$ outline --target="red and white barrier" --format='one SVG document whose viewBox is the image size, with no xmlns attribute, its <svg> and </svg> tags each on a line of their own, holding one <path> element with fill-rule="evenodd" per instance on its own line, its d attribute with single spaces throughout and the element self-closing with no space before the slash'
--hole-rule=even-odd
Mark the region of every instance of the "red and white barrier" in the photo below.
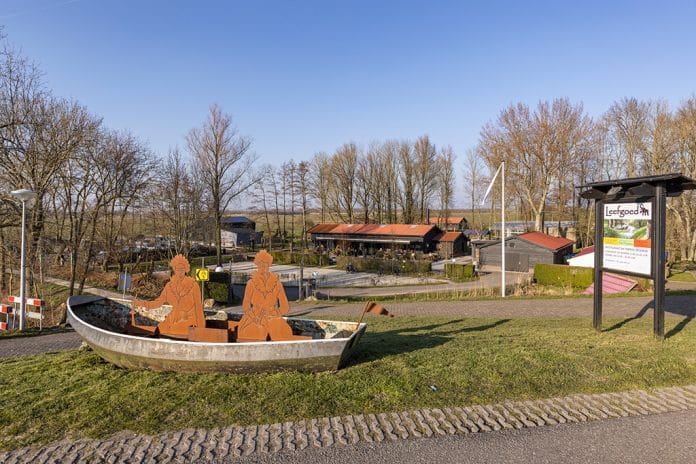
<svg viewBox="0 0 696 464">
<path fill-rule="evenodd" d="M 38 307 L 43 305 L 43 300 L 34 298 L 25 298 L 25 301 L 27 305 Z M 8 296 L 8 301 L 12 303 L 17 303 L 17 304 L 21 303 L 21 301 L 20 297 L 16 296 Z"/>
<path fill-rule="evenodd" d="M 6 322 L 0 322 L 0 330 L 7 330 L 8 324 L 10 321 L 10 314 L 13 314 L 13 319 L 19 312 L 16 306 L 20 304 L 21 300 L 19 296 L 8 296 L 8 301 L 14 304 L 14 308 L 9 305 L 0 304 L 0 314 L 6 314 Z M 35 298 L 25 298 L 26 305 L 38 308 L 39 312 L 26 311 L 26 318 L 37 319 L 39 320 L 40 331 L 42 328 L 42 322 L 44 317 L 43 312 L 43 300 Z"/>
<path fill-rule="evenodd" d="M 0 304 L 0 315 L 5 315 L 5 320 L 0 322 L 0 331 L 6 331 L 10 322 L 11 315 L 14 316 L 14 311 L 11 305 L 4 304 Z"/>
</svg>

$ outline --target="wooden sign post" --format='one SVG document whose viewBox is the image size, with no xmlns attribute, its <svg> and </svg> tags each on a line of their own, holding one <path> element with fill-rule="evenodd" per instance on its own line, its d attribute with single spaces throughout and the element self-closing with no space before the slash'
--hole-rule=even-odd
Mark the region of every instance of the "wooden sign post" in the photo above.
<svg viewBox="0 0 696 464">
<path fill-rule="evenodd" d="M 660 339 L 664 338 L 665 265 L 666 257 L 666 198 L 679 196 L 685 190 L 696 189 L 696 181 L 679 174 L 668 174 L 592 183 L 580 187 L 586 189 L 580 193 L 583 198 L 595 200 L 595 250 L 594 273 L 593 328 L 601 332 L 602 322 L 602 280 L 604 271 L 615 271 L 620 273 L 653 279 L 654 283 L 654 335 Z"/>
</svg>

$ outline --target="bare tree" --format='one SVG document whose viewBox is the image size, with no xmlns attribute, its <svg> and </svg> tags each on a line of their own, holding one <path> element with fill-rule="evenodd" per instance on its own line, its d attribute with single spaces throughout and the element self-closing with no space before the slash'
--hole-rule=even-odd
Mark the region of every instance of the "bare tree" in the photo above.
<svg viewBox="0 0 696 464">
<path fill-rule="evenodd" d="M 330 160 L 327 154 L 323 152 L 320 152 L 315 154 L 310 162 L 311 165 L 310 178 L 309 182 L 311 186 L 312 195 L 318 202 L 320 210 L 320 220 L 322 223 L 326 222 L 326 217 L 329 205 L 330 179 Z"/>
<path fill-rule="evenodd" d="M 281 166 L 283 179 L 283 190 L 284 220 L 284 232 L 286 232 L 285 227 L 285 220 L 287 216 L 287 208 L 289 205 L 290 213 L 290 231 L 289 235 L 290 243 L 290 251 L 291 254 L 294 248 L 295 230 L 295 208 L 297 205 L 297 193 L 298 189 L 297 180 L 297 165 L 293 159 L 292 159 Z"/>
<path fill-rule="evenodd" d="M 307 248 L 307 217 L 309 202 L 309 183 L 310 163 L 303 161 L 298 164 L 297 171 L 297 182 L 299 198 L 299 205 L 301 209 L 302 219 L 302 232 L 301 237 L 303 250 Z"/>
<path fill-rule="evenodd" d="M 222 265 L 221 225 L 223 216 L 231 201 L 243 193 L 260 180 L 258 173 L 253 173 L 253 167 L 256 157 L 250 152 L 251 144 L 251 138 L 239 135 L 233 125 L 231 116 L 223 111 L 216 103 L 210 106 L 208 118 L 201 127 L 191 129 L 186 138 L 189 150 L 194 157 L 206 186 L 209 190 L 212 210 L 215 220 L 215 236 L 217 253 L 217 264 Z"/>
<path fill-rule="evenodd" d="M 535 230 L 542 230 L 548 197 L 552 188 L 557 185 L 559 176 L 566 175 L 573 170 L 573 160 L 579 151 L 584 152 L 592 133 L 592 121 L 584 113 L 581 104 L 573 105 L 566 99 L 556 99 L 552 103 L 540 102 L 533 114 L 524 104 L 512 105 L 502 111 L 495 124 L 488 124 L 481 131 L 478 151 L 490 168 L 497 167 L 502 161 L 506 161 L 506 174 L 511 195 L 520 197 L 535 215 Z"/>
<path fill-rule="evenodd" d="M 654 175 L 668 173 L 675 167 L 673 162 L 677 151 L 677 144 L 673 117 L 666 102 L 662 101 L 657 101 L 649 105 L 650 110 L 647 123 L 647 138 L 643 154 L 640 165 L 640 171 L 641 175 Z"/>
<path fill-rule="evenodd" d="M 380 160 L 381 166 L 379 170 L 379 176 L 380 190 L 379 195 L 382 199 L 385 205 L 385 222 L 390 223 L 394 223 L 398 222 L 399 199 L 401 198 L 401 192 L 399 182 L 399 174 L 400 170 L 399 165 L 399 154 L 400 144 L 395 141 L 387 141 L 380 147 Z"/>
<path fill-rule="evenodd" d="M 605 167 L 610 178 L 625 177 L 633 177 L 638 175 L 640 160 L 643 156 L 648 135 L 649 104 L 633 98 L 624 98 L 617 102 L 613 103 L 602 119 L 603 125 L 606 133 L 605 142 Z"/>
<path fill-rule="evenodd" d="M 485 188 L 483 171 L 484 163 L 474 150 L 468 150 L 465 162 L 463 176 L 465 185 L 465 189 L 470 205 L 472 213 L 472 225 L 476 228 L 480 229 L 483 227 L 480 216 L 476 214 L 477 208 L 481 200 L 481 189 Z"/>
<path fill-rule="evenodd" d="M 436 148 L 431 142 L 428 136 L 425 135 L 418 138 L 414 144 L 413 151 L 415 159 L 416 173 L 416 183 L 418 194 L 418 204 L 420 219 L 420 223 L 426 223 L 426 212 L 429 207 L 429 202 L 437 186 L 437 153 Z"/>
<path fill-rule="evenodd" d="M 410 144 L 406 142 L 401 142 L 399 149 L 399 164 L 401 185 L 400 194 L 400 201 L 401 205 L 403 222 L 408 224 L 416 222 L 416 190 L 417 186 L 416 171 L 416 163 L 414 159 Z"/>
<path fill-rule="evenodd" d="M 201 184 L 195 181 L 190 165 L 184 160 L 178 149 L 173 149 L 162 164 L 157 178 L 154 197 L 159 206 L 157 210 L 162 216 L 170 236 L 174 238 L 174 253 L 188 255 L 196 227 L 200 226 L 204 218 L 203 203 L 204 194 Z"/>
<path fill-rule="evenodd" d="M 332 185 L 330 199 L 330 206 L 338 218 L 344 222 L 353 223 L 355 218 L 354 213 L 356 201 L 355 188 L 355 184 L 358 162 L 358 151 L 357 146 L 353 143 L 348 143 L 340 147 L 331 158 L 331 175 Z"/>
<path fill-rule="evenodd" d="M 440 216 L 446 225 L 450 216 L 450 211 L 454 197 L 455 185 L 455 178 L 454 165 L 456 157 L 451 146 L 446 146 L 441 151 L 437 168 L 437 184 L 439 188 Z"/>
<path fill-rule="evenodd" d="M 273 175 L 273 167 L 269 165 L 265 165 L 261 167 L 260 172 L 262 176 L 262 180 L 255 185 L 252 196 L 253 204 L 254 209 L 259 210 L 263 217 L 268 238 L 268 251 L 272 250 L 273 242 L 273 237 L 270 212 L 270 208 L 272 207 L 272 200 L 269 187 L 269 180 Z"/>
<path fill-rule="evenodd" d="M 367 156 L 360 156 L 357 161 L 355 184 L 355 192 L 356 202 L 360 209 L 362 209 L 363 217 L 362 222 L 366 224 L 371 222 L 370 220 L 373 206 L 372 181 L 374 177 L 374 164 L 369 161 L 370 154 Z"/>
<path fill-rule="evenodd" d="M 671 169 L 692 178 L 696 178 L 696 97 L 692 97 L 679 107 L 674 118 L 674 125 L 676 144 L 676 156 L 672 157 Z M 668 202 L 668 208 L 675 227 L 668 227 L 668 230 L 676 229 L 679 255 L 682 260 L 696 261 L 696 190 L 683 192 L 681 196 Z"/>
<path fill-rule="evenodd" d="M 274 170 L 272 170 L 268 173 L 270 184 L 270 189 L 273 195 L 273 205 L 275 214 L 276 222 L 276 229 L 275 236 L 280 239 L 284 240 L 284 237 L 281 232 L 280 211 L 280 194 L 278 178 L 282 176 Z"/>
</svg>

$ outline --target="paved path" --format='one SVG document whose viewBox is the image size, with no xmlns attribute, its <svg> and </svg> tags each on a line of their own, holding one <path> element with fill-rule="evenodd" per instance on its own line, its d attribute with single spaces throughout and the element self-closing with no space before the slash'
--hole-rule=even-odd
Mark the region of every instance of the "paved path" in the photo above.
<svg viewBox="0 0 696 464">
<path fill-rule="evenodd" d="M 373 443 L 357 444 L 350 447 L 335 447 L 316 449 L 307 449 L 300 452 L 257 455 L 239 459 L 238 463 L 273 464 L 334 464 L 353 463 L 382 464 L 403 463 L 416 464 L 449 463 L 485 464 L 494 463 L 519 464 L 551 464 L 560 463 L 571 464 L 604 463 L 682 464 L 696 461 L 696 411 L 677 412 L 584 423 L 501 431 L 482 434 L 454 435 L 418 440 L 402 440 L 377 444 Z"/>
<path fill-rule="evenodd" d="M 58 333 L 51 333 L 43 335 L 20 337 L 6 337 L 0 338 L 0 358 L 23 356 L 49 352 L 54 352 L 78 348 L 82 342 L 81 338 L 73 331 Z"/>
<path fill-rule="evenodd" d="M 256 462 L 265 457 L 265 462 L 290 462 L 291 458 L 323 449 L 348 458 L 356 446 L 392 445 L 410 439 L 455 436 L 468 436 L 473 434 L 519 430 L 563 424 L 574 424 L 696 409 L 696 386 L 657 389 L 651 392 L 641 391 L 588 395 L 577 395 L 533 401 L 508 401 L 496 404 L 434 409 L 423 409 L 391 413 L 317 418 L 284 423 L 238 426 L 208 430 L 190 429 L 153 436 L 140 435 L 124 432 L 105 439 L 64 440 L 42 448 L 25 448 L 0 454 L 0 463 L 86 462 L 230 462 L 240 457 L 251 457 L 244 462 Z M 551 463 L 563 459 L 559 456 L 550 456 Z M 414 462 L 390 459 L 382 462 Z M 555 445 L 564 450 L 562 442 Z M 271 461 L 269 455 L 277 455 Z M 357 462 L 347 459 L 342 462 Z M 335 462 L 321 460 L 313 462 Z"/>
</svg>

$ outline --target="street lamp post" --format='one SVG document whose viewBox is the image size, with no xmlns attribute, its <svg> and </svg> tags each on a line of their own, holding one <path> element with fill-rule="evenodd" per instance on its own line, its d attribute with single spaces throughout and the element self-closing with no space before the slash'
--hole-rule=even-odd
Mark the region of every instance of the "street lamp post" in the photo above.
<svg viewBox="0 0 696 464">
<path fill-rule="evenodd" d="M 21 241 L 20 279 L 20 309 L 19 330 L 23 331 L 25 327 L 26 315 L 25 281 L 26 265 L 26 202 L 30 201 L 36 197 L 36 194 L 30 190 L 26 189 L 19 189 L 9 193 L 21 201 L 22 205 Z"/>
</svg>

